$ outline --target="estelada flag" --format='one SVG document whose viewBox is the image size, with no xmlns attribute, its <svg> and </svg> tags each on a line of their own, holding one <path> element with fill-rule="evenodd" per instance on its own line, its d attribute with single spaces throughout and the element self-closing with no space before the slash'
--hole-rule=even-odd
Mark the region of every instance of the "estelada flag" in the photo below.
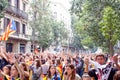
<svg viewBox="0 0 120 80">
<path fill-rule="evenodd" d="M 9 35 L 14 33 L 15 31 L 16 33 L 17 28 L 16 30 L 16 26 L 14 20 L 11 20 L 6 29 L 2 36 L 1 35 L 0 40 L 6 41 L 7 40 L 8 40 Z"/>
</svg>

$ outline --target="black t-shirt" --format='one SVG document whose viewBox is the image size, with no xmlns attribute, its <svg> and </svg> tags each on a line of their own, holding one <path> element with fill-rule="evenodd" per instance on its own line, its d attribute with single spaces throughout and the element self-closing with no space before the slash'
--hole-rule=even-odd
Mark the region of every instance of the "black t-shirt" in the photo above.
<svg viewBox="0 0 120 80">
<path fill-rule="evenodd" d="M 96 70 L 94 69 L 88 72 L 89 76 L 94 77 L 95 80 L 98 80 L 96 73 L 95 74 Z M 115 73 L 117 70 L 116 68 L 112 68 L 110 74 L 108 78 L 108 80 L 113 80 L 113 77 Z"/>
<path fill-rule="evenodd" d="M 0 68 L 1 70 L 4 66 L 9 64 L 8 60 L 7 62 L 3 57 L 1 60 L 0 58 Z"/>
</svg>

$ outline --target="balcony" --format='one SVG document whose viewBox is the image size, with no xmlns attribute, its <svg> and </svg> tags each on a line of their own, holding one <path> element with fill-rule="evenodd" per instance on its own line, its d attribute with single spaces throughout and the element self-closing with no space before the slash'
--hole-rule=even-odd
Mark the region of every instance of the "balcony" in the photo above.
<svg viewBox="0 0 120 80">
<path fill-rule="evenodd" d="M 14 33 L 11 35 L 9 37 L 17 39 L 28 40 L 30 40 L 30 36 L 25 34 L 14 32 L 16 33 Z M 4 30 L 2 29 L 0 29 L 0 34 L 1 36 L 4 32 Z"/>
<path fill-rule="evenodd" d="M 8 3 L 8 7 L 4 10 L 7 12 L 15 15 L 19 17 L 23 17 L 21 18 L 28 20 L 28 14 L 24 11 L 17 8 L 16 7 L 9 4 Z"/>
</svg>

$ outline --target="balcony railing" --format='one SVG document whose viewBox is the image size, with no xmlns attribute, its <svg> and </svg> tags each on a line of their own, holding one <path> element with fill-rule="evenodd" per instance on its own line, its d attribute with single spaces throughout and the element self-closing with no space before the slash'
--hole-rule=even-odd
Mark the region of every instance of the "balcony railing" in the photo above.
<svg viewBox="0 0 120 80">
<path fill-rule="evenodd" d="M 18 16 L 23 18 L 27 20 L 28 18 L 28 14 L 24 11 L 17 8 L 16 7 L 9 4 L 8 4 L 7 8 L 5 10 L 8 12 Z"/>
</svg>

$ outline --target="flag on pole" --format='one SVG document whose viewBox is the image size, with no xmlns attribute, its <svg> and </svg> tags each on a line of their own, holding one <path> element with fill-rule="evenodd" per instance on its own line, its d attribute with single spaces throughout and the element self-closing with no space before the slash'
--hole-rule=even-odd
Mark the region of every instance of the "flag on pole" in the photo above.
<svg viewBox="0 0 120 80">
<path fill-rule="evenodd" d="M 1 35 L 0 40 L 6 41 L 7 40 L 8 40 L 9 35 L 14 33 L 15 31 L 16 33 L 17 28 L 16 30 L 16 26 L 14 20 L 11 20 L 6 29 L 2 36 Z"/>
</svg>

